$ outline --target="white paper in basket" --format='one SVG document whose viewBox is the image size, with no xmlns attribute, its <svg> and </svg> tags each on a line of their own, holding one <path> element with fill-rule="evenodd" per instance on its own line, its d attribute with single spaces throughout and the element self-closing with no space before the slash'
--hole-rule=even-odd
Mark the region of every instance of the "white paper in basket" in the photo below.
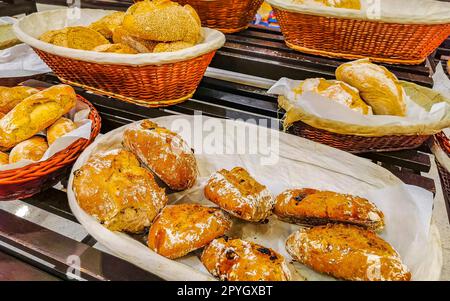
<svg viewBox="0 0 450 301">
<path fill-rule="evenodd" d="M 405 185 L 388 171 L 366 160 L 335 149 L 284 133 L 278 133 L 280 141 L 280 159 L 276 166 L 268 166 L 260 165 L 260 157 L 256 155 L 237 154 L 233 155 L 211 155 L 195 152 L 200 172 L 200 176 L 197 186 L 188 191 L 169 195 L 170 202 L 194 202 L 213 205 L 203 197 L 203 185 L 210 174 L 222 168 L 242 166 L 248 170 L 275 195 L 289 188 L 298 187 L 307 187 L 331 190 L 359 195 L 368 198 L 383 210 L 386 218 L 386 230 L 380 235 L 395 247 L 412 272 L 414 280 L 439 280 L 442 263 L 442 253 L 438 231 L 434 225 L 430 227 L 433 199 L 432 193 L 417 187 Z M 175 261 L 159 256 L 143 244 L 134 240 L 125 234 L 109 231 L 96 220 L 84 212 L 77 204 L 72 189 L 73 176 L 71 175 L 68 188 L 69 204 L 73 213 L 89 233 L 112 252 L 138 266 L 169 280 L 207 280 L 211 278 L 199 260 L 196 252 Z M 271 217 L 270 222 L 264 225 L 235 221 L 231 234 L 275 249 L 283 254 L 289 263 L 290 259 L 284 248 L 285 238 L 299 227 L 288 224 Z M 80 156 L 73 168 L 74 171 L 87 161 L 91 154 L 120 147 L 125 126 L 100 137 Z M 301 265 L 295 264 L 296 269 L 310 280 L 329 280 L 333 278 L 320 275 Z M 183 118 L 194 124 L 191 116 L 171 116 L 154 119 L 162 126 L 170 128 L 176 118 Z M 227 130 L 224 142 L 226 150 L 237 141 Z M 247 123 L 230 121 L 234 128 L 255 127 Z M 249 138 L 249 145 L 257 145 L 258 134 Z"/>
<path fill-rule="evenodd" d="M 88 139 L 90 138 L 92 125 L 92 121 L 88 118 L 90 111 L 89 107 L 84 103 L 80 101 L 77 101 L 76 106 L 67 114 L 64 116 L 74 121 L 77 126 L 78 127 L 74 130 L 55 140 L 54 142 L 48 149 L 43 156 L 38 162 L 46 160 L 58 152 L 65 149 L 77 140 L 81 138 Z M 0 165 L 0 171 L 1 171 L 24 167 L 24 166 L 37 162 L 29 160 L 22 160 L 12 164 Z M 45 135 L 45 131 L 40 133 L 41 135 Z"/>
</svg>

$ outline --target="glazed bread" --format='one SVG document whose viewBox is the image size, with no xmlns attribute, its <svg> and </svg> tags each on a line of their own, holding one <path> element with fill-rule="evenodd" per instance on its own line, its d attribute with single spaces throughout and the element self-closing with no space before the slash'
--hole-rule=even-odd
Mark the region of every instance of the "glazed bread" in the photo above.
<svg viewBox="0 0 450 301">
<path fill-rule="evenodd" d="M 316 5 L 332 7 L 339 8 L 355 9 L 359 10 L 361 9 L 361 5 L 360 0 L 293 0 L 294 3 L 312 5 Z"/>
<path fill-rule="evenodd" d="M 0 149 L 6 150 L 44 130 L 73 108 L 76 103 L 76 95 L 74 89 L 67 85 L 56 85 L 32 95 L 21 102 L 17 105 L 5 116 L 0 121 Z"/>
<path fill-rule="evenodd" d="M 76 129 L 77 127 L 75 123 L 71 120 L 67 118 L 63 117 L 59 119 L 47 129 L 47 140 L 49 145 L 53 144 L 55 140 Z"/>
<path fill-rule="evenodd" d="M 29 87 L 24 86 L 10 87 L 4 87 L 0 86 L 0 113 L 6 114 L 11 110 L 19 103 L 26 98 L 30 96 L 39 92 L 37 89 Z"/>
<path fill-rule="evenodd" d="M 49 31 L 40 36 L 39 39 L 45 42 L 53 44 L 59 46 L 83 50 L 91 50 L 100 45 L 109 44 L 109 41 L 102 35 L 98 32 L 90 28 L 81 26 L 76 26 L 72 27 L 67 27 L 63 29 L 59 30 L 55 30 Z"/>
<path fill-rule="evenodd" d="M 397 252 L 385 241 L 379 237 L 374 232 L 354 226 L 339 224 L 320 226 L 309 229 L 301 229 L 289 236 L 286 242 L 286 248 L 289 254 L 297 261 L 310 267 L 319 272 L 327 274 L 340 279 L 348 280 L 371 281 L 409 281 L 411 276 L 406 267 L 402 262 Z"/>
<path fill-rule="evenodd" d="M 346 223 L 356 225 L 376 231 L 381 231 L 384 227 L 384 215 L 377 207 L 366 199 L 360 197 L 328 191 L 321 191 L 313 189 L 291 189 L 282 193 L 277 197 L 274 209 L 274 213 L 282 220 L 292 223 L 311 226 L 322 225 L 330 223 Z"/>
<path fill-rule="evenodd" d="M 9 159 L 9 164 L 15 163 L 21 160 L 39 161 L 47 150 L 48 146 L 47 142 L 44 137 L 40 136 L 35 136 L 31 138 L 21 142 L 14 147 L 10 152 Z"/>
<path fill-rule="evenodd" d="M 166 184 L 171 189 L 177 191 L 181 191 L 192 187 L 195 183 L 198 172 L 196 160 L 192 151 L 185 141 L 178 135 L 165 128 L 160 127 L 155 123 L 149 120 L 144 120 L 126 129 L 124 133 L 123 145 L 137 156 L 142 163 L 144 164 Z"/>
<path fill-rule="evenodd" d="M 204 189 L 204 192 L 207 199 L 216 204 L 229 213 L 241 219 L 253 222 L 264 222 L 270 215 L 274 204 L 274 200 L 269 190 L 263 185 L 259 183 L 242 167 L 235 167 L 230 171 L 223 169 L 213 174 Z"/>
<path fill-rule="evenodd" d="M 109 53 L 113 53 L 132 54 L 137 54 L 138 52 L 132 48 L 125 44 L 121 44 L 119 43 L 117 44 L 106 44 L 98 46 L 93 49 L 93 51 Z"/>
<path fill-rule="evenodd" d="M 119 26 L 122 25 L 125 14 L 125 12 L 115 12 L 113 13 L 108 15 L 89 25 L 89 28 L 94 30 L 98 32 L 102 35 L 107 39 L 111 39 L 113 34 L 114 29 Z"/>
<path fill-rule="evenodd" d="M 9 154 L 4 152 L 1 152 L 0 150 L 0 165 L 4 165 L 9 164 Z"/>
<path fill-rule="evenodd" d="M 167 42 L 182 41 L 194 44 L 198 42 L 201 37 L 201 22 L 199 17 L 194 9 L 188 5 L 182 6 L 177 3 L 167 0 L 145 0 L 136 3 L 129 8 L 126 13 L 123 22 L 123 27 L 134 36 L 148 40 L 163 42 Z"/>
<path fill-rule="evenodd" d="M 168 201 L 165 190 L 158 186 L 152 174 L 146 169 L 141 167 L 139 162 L 135 155 L 125 150 L 114 150 L 102 154 L 94 155 L 81 168 L 74 172 L 73 189 L 77 202 L 84 211 L 98 219 L 104 226 L 113 231 L 121 231 L 131 233 L 139 233 L 149 226 L 153 220 Z"/>
<path fill-rule="evenodd" d="M 223 237 L 212 241 L 204 250 L 201 257 L 201 261 L 209 272 L 214 276 L 223 281 L 286 281 L 291 279 L 291 275 L 283 256 L 270 249 L 254 243 L 239 239 L 230 239 Z"/>
<path fill-rule="evenodd" d="M 404 91 L 401 85 L 395 75 L 388 71 L 385 67 L 372 64 L 369 59 L 362 59 L 356 61 L 345 63 L 339 66 L 336 71 L 336 78 L 358 89 L 363 100 L 372 107 L 374 114 L 379 115 L 385 115 L 406 116 L 406 104 L 404 98 Z"/>
<path fill-rule="evenodd" d="M 150 229 L 148 237 L 148 247 L 161 255 L 173 259 L 181 257 L 195 250 L 203 247 L 216 238 L 224 235 L 231 227 L 231 221 L 221 210 L 194 204 L 182 204 L 178 205 L 173 205 L 165 207 L 156 219 Z"/>
<path fill-rule="evenodd" d="M 350 86 L 343 82 L 330 80 L 326 80 L 322 78 L 312 78 L 304 80 L 294 91 L 294 92 L 298 94 L 302 94 L 305 92 L 313 92 L 346 106 L 353 110 L 365 115 L 372 115 L 372 110 L 361 98 L 358 90 Z"/>
</svg>

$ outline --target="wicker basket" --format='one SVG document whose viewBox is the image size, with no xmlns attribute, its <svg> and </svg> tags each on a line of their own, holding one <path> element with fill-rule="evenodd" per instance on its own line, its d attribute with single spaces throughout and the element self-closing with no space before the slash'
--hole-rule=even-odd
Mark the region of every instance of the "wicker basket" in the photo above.
<svg viewBox="0 0 450 301">
<path fill-rule="evenodd" d="M 285 39 L 287 46 L 296 50 L 307 53 L 317 55 L 350 59 L 356 59 L 367 57 L 374 61 L 395 64 L 404 64 L 413 65 L 422 63 L 450 34 L 450 24 L 399 24 L 368 20 L 349 19 L 334 17 L 328 17 L 288 11 L 274 6 L 274 11 Z"/>
<path fill-rule="evenodd" d="M 440 177 L 443 192 L 445 200 L 447 204 L 447 208 L 450 214 L 450 171 L 439 162 L 436 157 L 436 163 Z M 435 135 L 434 139 L 435 147 L 438 147 L 444 151 L 450 159 L 450 141 L 443 132 Z"/>
<path fill-rule="evenodd" d="M 23 199 L 31 196 L 55 185 L 66 176 L 70 170 L 72 165 L 81 153 L 96 137 L 100 131 L 101 123 L 101 119 L 96 109 L 86 100 L 78 95 L 78 100 L 83 102 L 89 106 L 90 110 L 89 118 L 92 122 L 92 126 L 90 139 L 79 139 L 63 150 L 57 153 L 47 160 L 28 165 L 21 168 L 3 171 L 0 171 L 0 201 Z"/>
</svg>

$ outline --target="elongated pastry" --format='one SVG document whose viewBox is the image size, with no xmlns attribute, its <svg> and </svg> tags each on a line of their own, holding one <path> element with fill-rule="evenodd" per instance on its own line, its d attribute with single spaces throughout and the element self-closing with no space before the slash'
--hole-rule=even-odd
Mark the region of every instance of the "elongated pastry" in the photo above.
<svg viewBox="0 0 450 301">
<path fill-rule="evenodd" d="M 120 231 L 132 233 L 139 233 L 149 226 L 160 211 L 169 201 L 164 189 L 158 186 L 152 174 L 146 169 L 141 167 L 139 162 L 135 155 L 125 150 L 114 150 L 102 154 L 94 155 L 81 168 L 74 172 L 73 189 L 78 203 L 82 209 L 99 220 L 104 226 L 113 231 Z"/>
<path fill-rule="evenodd" d="M 334 225 L 320 226 L 309 229 L 302 229 L 289 236 L 286 242 L 286 249 L 293 259 L 301 263 L 306 265 L 319 272 L 327 274 L 340 279 L 366 281 L 410 281 L 411 275 L 406 266 L 402 262 L 397 252 L 385 241 L 379 237 L 373 232 L 355 226 L 339 224 Z"/>
<path fill-rule="evenodd" d="M 183 139 L 177 134 L 165 128 L 159 126 L 155 123 L 149 120 L 144 120 L 126 129 L 124 133 L 123 145 L 132 152 L 153 172 L 169 187 L 173 190 L 178 191 L 184 190 L 192 187 L 195 183 L 198 173 L 197 165 L 195 157 L 191 149 Z"/>
<path fill-rule="evenodd" d="M 203 206 L 196 204 L 182 204 L 178 205 L 172 205 L 165 207 L 156 219 L 150 229 L 148 237 L 148 244 L 149 248 L 166 257 L 173 259 L 181 257 L 195 250 L 203 247 L 216 238 L 224 235 L 231 227 L 231 220 L 221 210 Z"/>
<path fill-rule="evenodd" d="M 282 193 L 277 197 L 274 209 L 274 213 L 281 219 L 293 223 L 312 226 L 323 225 L 330 223 L 346 223 L 356 225 L 376 231 L 381 231 L 384 226 L 384 215 L 377 207 L 366 199 L 360 197 L 328 191 L 321 191 L 313 189 L 291 189 Z"/>
<path fill-rule="evenodd" d="M 49 145 L 53 144 L 55 140 L 76 129 L 77 127 L 75 123 L 71 120 L 67 118 L 63 117 L 59 119 L 47 129 L 47 140 Z"/>
<path fill-rule="evenodd" d="M 9 164 L 15 163 L 21 160 L 25 160 L 38 161 L 43 157 L 48 148 L 48 144 L 44 137 L 40 136 L 35 136 L 22 142 L 18 144 L 10 151 L 9 160 Z"/>
<path fill-rule="evenodd" d="M 108 15 L 89 25 L 89 29 L 90 28 L 98 32 L 106 38 L 111 40 L 113 33 L 114 29 L 119 26 L 122 25 L 125 14 L 125 12 L 115 12 L 113 13 Z"/>
<path fill-rule="evenodd" d="M 17 105 L 5 116 L 0 121 L 0 149 L 6 150 L 44 130 L 69 111 L 76 105 L 76 95 L 74 89 L 67 85 L 56 85 L 32 95 L 23 100 Z"/>
<path fill-rule="evenodd" d="M 274 200 L 269 190 L 263 185 L 259 183 L 242 167 L 235 167 L 230 171 L 223 169 L 213 174 L 205 187 L 204 191 L 206 198 L 216 204 L 229 213 L 241 219 L 254 222 L 261 222 L 266 220 L 270 215 L 274 204 Z"/>
<path fill-rule="evenodd" d="M 404 98 L 404 93 L 403 89 L 395 75 L 388 71 L 385 67 L 372 64 L 368 58 L 359 60 L 343 64 L 338 67 L 336 71 L 336 78 L 358 89 L 363 100 L 372 107 L 374 114 L 379 115 L 385 115 L 406 116 L 406 104 Z"/>
<path fill-rule="evenodd" d="M 29 87 L 24 86 L 10 87 L 6 87 L 0 86 L 0 113 L 7 113 L 11 110 L 19 103 L 26 98 L 30 96 L 39 92 L 37 89 Z"/>
<path fill-rule="evenodd" d="M 225 237 L 219 238 L 211 242 L 204 250 L 201 257 L 201 261 L 209 272 L 214 276 L 223 281 L 286 281 L 291 279 L 291 275 L 283 256 L 273 250 L 254 243 L 239 239 L 229 239 Z"/>
<path fill-rule="evenodd" d="M 326 6 L 331 7 L 340 8 L 355 9 L 360 10 L 361 8 L 361 4 L 360 0 L 294 0 L 293 3 L 312 5 Z"/>
</svg>

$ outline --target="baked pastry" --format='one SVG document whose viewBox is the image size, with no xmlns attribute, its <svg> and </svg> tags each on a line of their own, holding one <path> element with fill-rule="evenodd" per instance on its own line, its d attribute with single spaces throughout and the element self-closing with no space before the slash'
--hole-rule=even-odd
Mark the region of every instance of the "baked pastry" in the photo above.
<svg viewBox="0 0 450 301">
<path fill-rule="evenodd" d="M 223 169 L 213 174 L 205 187 L 204 191 L 206 198 L 216 204 L 229 213 L 241 219 L 253 222 L 261 222 L 266 220 L 270 215 L 274 204 L 274 200 L 269 190 L 263 185 L 259 183 L 242 167 L 235 167 L 230 171 Z"/>
<path fill-rule="evenodd" d="M 49 145 L 53 144 L 53 142 L 57 139 L 74 130 L 77 128 L 76 124 L 71 120 L 67 118 L 63 117 L 59 119 L 47 129 L 47 140 Z"/>
<path fill-rule="evenodd" d="M 167 52 L 172 52 L 180 50 L 194 46 L 194 44 L 192 43 L 182 41 L 179 41 L 175 42 L 171 42 L 163 43 L 159 43 L 154 46 L 153 51 L 154 53 Z"/>
<path fill-rule="evenodd" d="M 9 164 L 9 154 L 0 151 L 0 165 L 4 165 Z"/>
<path fill-rule="evenodd" d="M 164 208 L 155 220 L 150 229 L 148 237 L 148 246 L 157 253 L 171 259 L 179 258 L 195 250 L 203 247 L 216 238 L 224 235 L 231 227 L 231 220 L 221 210 L 203 206 L 196 204 L 181 204 L 179 205 L 171 205 Z"/>
<path fill-rule="evenodd" d="M 76 49 L 87 50 L 91 50 L 100 45 L 108 44 L 110 42 L 98 32 L 90 28 L 81 26 L 75 26 L 73 27 L 67 27 L 63 29 L 59 30 L 51 31 L 45 33 L 41 35 L 39 39 L 45 42 L 53 44 L 59 46 L 71 48 Z"/>
<path fill-rule="evenodd" d="M 209 272 L 214 276 L 223 281 L 286 281 L 291 279 L 291 275 L 286 263 L 284 257 L 273 250 L 254 243 L 239 239 L 230 239 L 223 237 L 212 241 L 204 250 L 201 257 L 201 261 Z"/>
<path fill-rule="evenodd" d="M 58 30 L 51 30 L 44 33 L 39 37 L 40 40 L 44 42 L 63 47 L 68 47 L 67 38 L 67 31 L 69 31 L 65 28 Z"/>
<path fill-rule="evenodd" d="M 28 97 L 15 106 L 9 113 L 0 120 L 0 149 L 6 150 L 44 130 L 73 108 L 76 103 L 76 95 L 74 89 L 67 85 L 56 85 L 32 95 Z"/>
<path fill-rule="evenodd" d="M 119 44 L 121 43 L 117 44 L 106 44 L 98 46 L 91 50 L 94 50 L 92 51 L 111 53 L 133 54 L 137 54 L 138 52 L 132 48 L 125 44 Z"/>
<path fill-rule="evenodd" d="M 131 48 L 138 53 L 152 53 L 154 48 L 158 42 L 147 40 L 133 36 L 121 26 L 119 26 L 114 30 L 112 39 L 114 43 L 119 44 L 125 45 Z"/>
<path fill-rule="evenodd" d="M 386 242 L 371 231 L 365 230 L 356 226 L 337 224 L 320 226 L 309 229 L 302 229 L 289 236 L 286 242 L 286 248 L 289 254 L 297 261 L 310 267 L 319 272 L 327 274 L 340 279 L 350 280 L 371 281 L 406 281 L 410 280 L 411 276 L 406 267 L 402 262 L 397 252 Z"/>
<path fill-rule="evenodd" d="M 336 71 L 336 78 L 358 89 L 363 100 L 372 107 L 374 114 L 379 115 L 385 115 L 406 116 L 406 104 L 404 98 L 404 91 L 401 85 L 395 75 L 388 71 L 385 67 L 372 64 L 369 59 L 362 59 L 356 61 L 345 63 L 339 66 Z"/>
<path fill-rule="evenodd" d="M 30 96 L 39 92 L 39 90 L 30 87 L 22 86 L 10 87 L 6 87 L 0 86 L 0 113 L 6 114 L 11 110 L 19 103 L 26 98 Z"/>
<path fill-rule="evenodd" d="M 305 92 L 314 92 L 329 99 L 333 100 L 339 103 L 348 107 L 353 110 L 365 115 L 372 115 L 372 110 L 361 98 L 358 90 L 351 86 L 343 82 L 331 80 L 326 80 L 322 78 L 311 78 L 303 81 L 294 91 L 295 93 L 302 94 Z"/>
<path fill-rule="evenodd" d="M 139 233 L 149 226 L 153 220 L 168 201 L 165 190 L 158 186 L 152 174 L 146 169 L 141 167 L 139 162 L 135 155 L 125 150 L 115 150 L 92 156 L 81 168 L 74 172 L 73 189 L 78 203 L 83 210 L 96 218 L 109 229 L 113 231 L 122 231 L 132 233 Z"/>
<path fill-rule="evenodd" d="M 126 12 L 115 12 L 113 13 L 108 15 L 102 18 L 95 22 L 91 23 L 88 27 L 98 32 L 102 35 L 107 39 L 111 39 L 113 34 L 114 29 L 119 26 L 122 25 L 125 13 Z"/>
<path fill-rule="evenodd" d="M 384 215 L 377 207 L 366 199 L 360 197 L 328 191 L 321 191 L 313 189 L 291 189 L 280 194 L 276 199 L 274 210 L 274 214 L 278 216 L 281 220 L 296 224 L 313 226 L 331 223 L 346 223 L 356 225 L 376 231 L 381 231 L 384 226 Z"/>
<path fill-rule="evenodd" d="M 21 142 L 14 147 L 10 152 L 9 157 L 9 163 L 15 163 L 21 160 L 25 160 L 38 161 L 43 157 L 48 148 L 48 144 L 44 137 L 40 136 L 35 136 L 31 138 Z"/>
<path fill-rule="evenodd" d="M 312 5 L 316 5 L 332 7 L 339 8 L 355 9 L 359 10 L 361 9 L 361 5 L 360 0 L 294 0 L 293 3 Z"/>
<path fill-rule="evenodd" d="M 124 133 L 123 145 L 137 156 L 142 163 L 144 164 L 164 182 L 171 189 L 177 191 L 181 191 L 192 187 L 195 183 L 198 172 L 196 160 L 192 150 L 180 136 L 166 128 L 160 127 L 155 123 L 149 120 L 144 120 L 139 123 L 128 128 Z"/>
<path fill-rule="evenodd" d="M 123 22 L 123 28 L 136 37 L 148 40 L 163 42 L 167 42 L 182 41 L 194 44 L 201 39 L 201 22 L 199 17 L 195 10 L 189 5 L 182 6 L 175 2 L 167 0 L 145 0 L 136 3 L 129 8 L 126 13 Z"/>
</svg>

